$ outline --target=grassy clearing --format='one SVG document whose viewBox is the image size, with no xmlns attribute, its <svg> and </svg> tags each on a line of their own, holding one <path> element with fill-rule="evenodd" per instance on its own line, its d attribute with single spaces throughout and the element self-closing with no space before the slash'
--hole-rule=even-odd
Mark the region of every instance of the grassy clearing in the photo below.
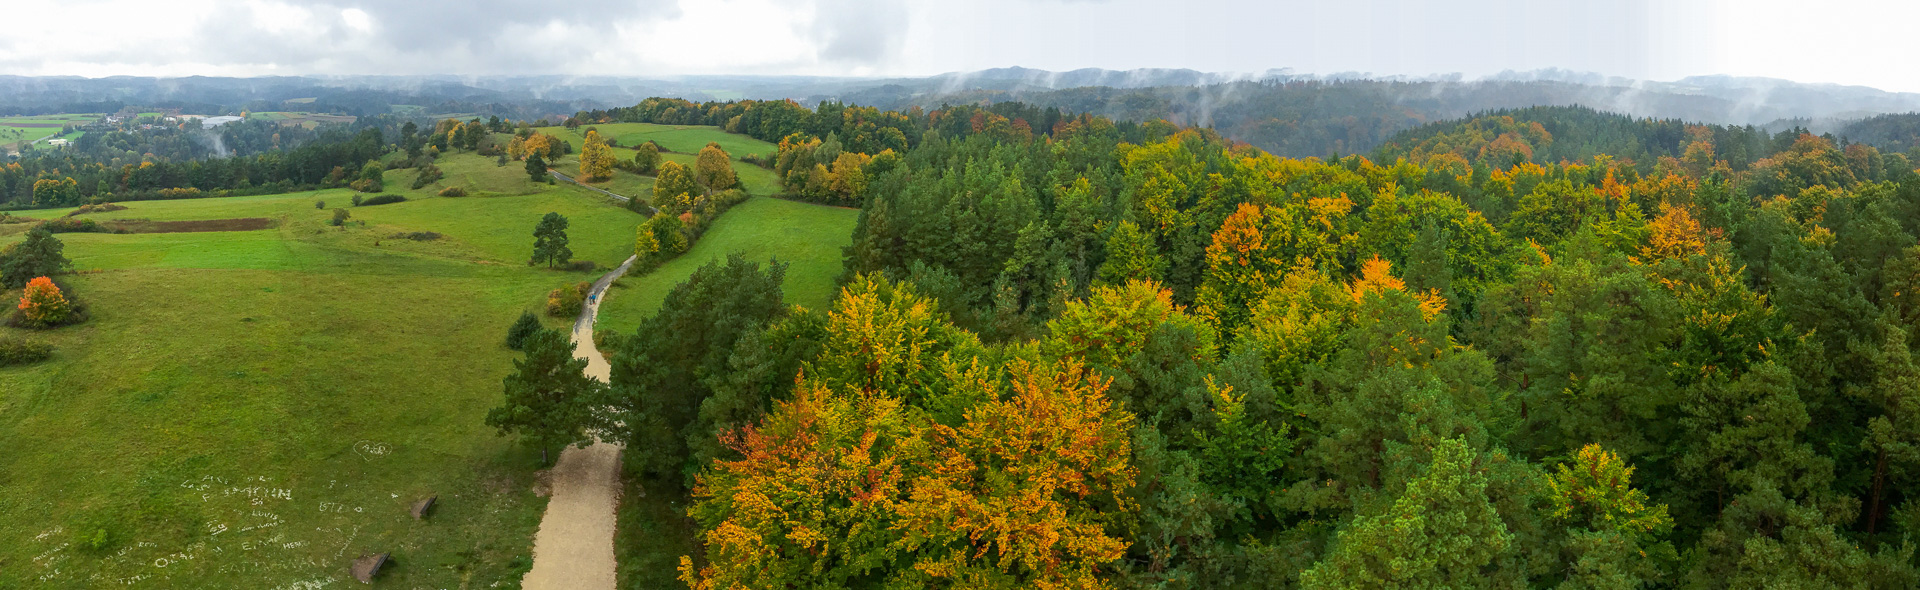
<svg viewBox="0 0 1920 590">
<path fill-rule="evenodd" d="M 531 253 L 531 227 L 547 212 L 558 212 L 570 219 L 569 235 L 576 260 L 592 260 L 602 266 L 614 266 L 631 254 L 634 231 L 643 219 L 636 214 L 577 195 L 556 192 L 522 197 L 480 198 L 437 198 L 371 207 L 347 207 L 353 217 L 343 229 L 322 225 L 332 211 L 312 209 L 309 199 L 298 199 L 282 219 L 292 220 L 291 226 L 274 230 L 156 234 L 62 234 L 60 238 L 71 246 L 69 254 L 78 269 L 118 269 L 138 267 L 296 269 L 324 272 L 335 266 L 350 267 L 375 264 L 362 272 L 384 273 L 383 266 L 411 264 L 410 260 L 386 260 L 391 256 L 425 256 L 474 264 L 523 265 Z M 152 218 L 185 217 L 203 219 L 226 218 L 224 212 L 203 210 L 208 216 L 167 215 L 164 208 L 142 208 L 105 214 L 141 218 L 133 212 L 160 213 Z M 438 240 L 416 241 L 394 237 L 407 232 L 434 232 L 444 235 Z M 345 256 L 350 252 L 372 257 L 365 259 Z M 18 233 L 0 242 L 20 239 Z M 176 202 L 135 203 L 163 205 Z"/>
<path fill-rule="evenodd" d="M 518 163 L 501 172 L 491 159 L 455 154 L 439 161 L 448 180 L 406 193 L 409 202 L 353 209 L 346 228 L 328 227 L 314 200 L 345 206 L 352 193 L 339 190 L 235 198 L 132 202 L 122 211 L 88 214 L 89 218 L 182 221 L 271 216 L 282 224 L 271 230 L 168 234 L 62 234 L 69 255 L 87 272 L 68 279 L 95 310 L 92 322 L 45 333 L 0 330 L 57 345 L 54 361 L 0 370 L 0 440 L 17 441 L 0 459 L 0 587 L 279 588 L 301 583 L 345 585 L 347 563 L 362 552 L 393 552 L 395 563 L 379 584 L 396 587 L 511 587 L 520 577 L 544 500 L 533 494 L 537 454 L 496 436 L 481 423 L 515 355 L 498 344 L 506 325 L 558 285 L 595 276 L 527 268 L 532 226 L 547 210 L 569 215 L 576 256 L 609 265 L 627 257 L 640 217 L 577 188 L 529 183 Z M 787 300 L 816 308 L 827 303 L 856 211 L 756 197 L 726 213 L 690 253 L 646 276 L 624 279 L 601 314 L 603 329 L 627 333 L 699 264 L 733 251 L 790 261 Z M 631 483 L 620 528 L 623 578 L 642 587 L 671 587 L 677 557 L 693 549 L 690 530 L 672 493 L 645 494 Z M 428 521 L 414 521 L 404 512 L 411 500 L 437 493 L 441 506 Z M 430 197 L 445 182 L 466 182 L 486 197 Z M 396 240 L 394 233 L 428 231 L 445 235 L 437 241 Z M 66 215 L 62 209 L 18 212 L 39 219 Z M 388 186 L 406 186 L 407 172 L 393 171 Z"/>
<path fill-rule="evenodd" d="M 630 148 L 651 140 L 673 152 L 694 154 L 711 142 L 717 143 L 736 159 L 749 154 L 757 154 L 771 157 L 778 146 L 745 135 L 728 133 L 714 126 L 680 126 L 643 123 L 612 123 L 608 124 L 584 125 L 577 129 L 558 127 L 538 128 L 543 132 L 550 133 L 569 142 L 577 151 L 588 129 L 596 129 L 604 137 L 611 138 L 624 148 Z"/>
<path fill-rule="evenodd" d="M 381 583 L 398 587 L 490 587 L 517 584 L 544 501 L 533 494 L 536 453 L 512 445 L 481 424 L 515 355 L 498 344 L 505 325 L 555 285 L 591 277 L 500 263 L 525 258 L 519 237 L 547 209 L 571 212 L 577 249 L 592 257 L 623 258 L 638 216 L 575 192 L 554 190 L 526 196 L 429 200 L 351 209 L 366 225 L 326 228 L 312 198 L 346 199 L 344 192 L 139 203 L 102 217 L 186 219 L 231 218 L 279 211 L 286 223 L 274 230 L 179 234 L 63 234 L 68 253 L 83 267 L 103 270 L 69 278 L 95 310 L 92 322 L 47 333 L 3 332 L 52 342 L 59 347 L 55 361 L 0 370 L 0 440 L 17 441 L 0 459 L 0 587 L 270 588 L 346 582 L 348 561 L 363 552 L 392 552 L 396 561 Z M 440 506 L 428 521 L 415 521 L 405 514 L 409 502 L 437 493 Z M 390 240 L 385 232 L 403 230 L 447 233 L 445 241 Z"/>
<path fill-rule="evenodd" d="M 19 146 L 56 135 L 62 130 L 58 127 L 12 127 L 0 125 L 0 146 Z"/>
<path fill-rule="evenodd" d="M 624 277 L 611 288 L 599 314 L 599 329 L 623 335 L 633 334 L 644 319 L 656 313 L 668 290 L 687 279 L 701 265 L 737 252 L 762 263 L 772 257 L 789 263 L 784 289 L 785 301 L 818 309 L 826 306 L 834 293 L 835 279 L 842 271 L 841 248 L 849 244 L 858 211 L 756 196 L 724 213 L 690 251 L 646 275 Z"/>
</svg>

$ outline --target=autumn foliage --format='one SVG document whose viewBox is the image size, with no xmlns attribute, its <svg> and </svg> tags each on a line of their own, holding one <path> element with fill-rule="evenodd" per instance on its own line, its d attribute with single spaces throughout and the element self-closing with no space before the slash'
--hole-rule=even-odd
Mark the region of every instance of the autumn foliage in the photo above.
<svg viewBox="0 0 1920 590">
<path fill-rule="evenodd" d="M 48 277 L 39 277 L 31 280 L 25 288 L 17 307 L 21 315 L 32 324 L 43 325 L 57 325 L 69 319 L 72 307 L 58 286 Z"/>
</svg>

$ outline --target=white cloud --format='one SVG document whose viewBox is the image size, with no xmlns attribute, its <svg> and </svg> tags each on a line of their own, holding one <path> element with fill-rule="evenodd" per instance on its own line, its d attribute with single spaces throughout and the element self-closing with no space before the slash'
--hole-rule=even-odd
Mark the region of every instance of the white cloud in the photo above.
<svg viewBox="0 0 1920 590">
<path fill-rule="evenodd" d="M 1460 72 L 1468 77 L 1551 67 L 1657 80 L 1716 72 L 1867 85 L 1920 92 L 1920 74 L 1904 67 L 1904 25 L 1920 18 L 1920 6 L 1891 1 L 1843 0 L 1810 5 L 1784 0 L 1629 0 L 1602 3 L 1523 0 L 1475 0 L 1442 3 L 1419 0 L 1119 0 L 1097 1 L 1025 0 L 560 0 L 172 0 L 27 0 L 8 7 L 9 22 L 84 23 L 84 27 L 8 27 L 0 33 L 0 73 L 33 75 L 478 74 L 590 74 L 628 76 L 703 74 L 917 75 L 1017 65 L 1050 69 L 1159 67 L 1253 73 L 1279 67 L 1312 73 L 1362 72 L 1420 75 Z"/>
</svg>

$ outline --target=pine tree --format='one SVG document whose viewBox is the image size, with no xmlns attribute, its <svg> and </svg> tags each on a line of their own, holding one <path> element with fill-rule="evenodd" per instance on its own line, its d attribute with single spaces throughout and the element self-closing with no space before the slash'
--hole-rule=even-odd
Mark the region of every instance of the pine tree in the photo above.
<svg viewBox="0 0 1920 590">
<path fill-rule="evenodd" d="M 570 444 L 584 446 L 591 441 L 590 429 L 595 423 L 591 409 L 602 403 L 604 384 L 584 375 L 587 359 L 574 357 L 574 348 L 567 335 L 555 330 L 538 330 L 523 341 L 525 357 L 514 362 L 515 371 L 503 380 L 504 403 L 488 412 L 485 423 L 498 429 L 501 435 L 518 434 L 528 443 L 541 449 L 543 462 L 549 461 L 548 450 Z"/>
<path fill-rule="evenodd" d="M 1302 586 L 1308 588 L 1464 588 L 1485 586 L 1484 569 L 1513 548 L 1514 536 L 1506 529 L 1488 496 L 1488 476 L 1477 465 L 1477 455 L 1463 439 L 1445 439 L 1434 448 L 1431 462 L 1391 503 L 1361 515 L 1341 530 L 1329 557 L 1302 574 Z"/>
<path fill-rule="evenodd" d="M 533 182 L 544 182 L 548 180 L 547 164 L 544 157 L 537 153 L 531 153 L 526 158 L 525 170 Z"/>
<path fill-rule="evenodd" d="M 10 289 L 23 287 L 31 280 L 37 277 L 51 276 L 71 266 L 71 261 L 63 255 L 64 244 L 43 226 L 36 226 L 27 232 L 25 239 L 21 242 L 0 247 L 0 288 Z"/>
<path fill-rule="evenodd" d="M 1165 260 L 1159 255 L 1151 237 L 1131 221 L 1121 221 L 1113 231 L 1106 244 L 1106 259 L 1097 272 L 1098 281 L 1108 284 L 1121 284 L 1131 280 L 1158 281 L 1166 266 Z"/>
<path fill-rule="evenodd" d="M 536 316 L 530 312 L 524 312 L 509 329 L 505 341 L 506 346 L 512 350 L 523 350 L 526 339 L 543 328 Z"/>
<path fill-rule="evenodd" d="M 566 217 L 560 215 L 556 212 L 550 212 L 543 217 L 533 232 L 535 239 L 531 263 L 545 263 L 548 268 L 567 264 L 571 259 L 573 254 L 568 246 L 569 240 L 566 233 L 569 223 Z"/>
</svg>

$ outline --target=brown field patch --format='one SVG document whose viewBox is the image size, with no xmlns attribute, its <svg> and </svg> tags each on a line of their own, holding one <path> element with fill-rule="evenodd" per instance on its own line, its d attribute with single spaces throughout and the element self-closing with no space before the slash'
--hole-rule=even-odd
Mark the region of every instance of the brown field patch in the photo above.
<svg viewBox="0 0 1920 590">
<path fill-rule="evenodd" d="M 176 233 L 197 232 L 248 231 L 274 228 L 278 225 L 278 220 L 269 218 L 235 218 L 212 220 L 174 221 L 127 220 L 102 222 L 101 225 L 111 228 L 118 233 Z"/>
</svg>

